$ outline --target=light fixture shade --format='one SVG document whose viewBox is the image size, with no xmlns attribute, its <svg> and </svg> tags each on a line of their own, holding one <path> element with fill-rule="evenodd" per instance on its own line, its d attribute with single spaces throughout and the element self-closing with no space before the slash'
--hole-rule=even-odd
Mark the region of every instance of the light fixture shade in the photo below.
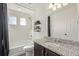
<svg viewBox="0 0 79 59">
<path fill-rule="evenodd" d="M 57 8 L 62 8 L 60 7 L 65 6 L 69 4 L 67 3 L 53 3 L 49 4 L 49 9 L 53 9 L 51 10 L 56 11 Z"/>
</svg>

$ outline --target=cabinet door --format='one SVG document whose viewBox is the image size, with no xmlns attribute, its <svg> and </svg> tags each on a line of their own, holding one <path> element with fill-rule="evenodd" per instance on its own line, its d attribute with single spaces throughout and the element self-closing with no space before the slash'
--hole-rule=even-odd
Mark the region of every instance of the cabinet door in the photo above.
<svg viewBox="0 0 79 59">
<path fill-rule="evenodd" d="M 40 45 L 36 43 L 34 43 L 34 56 L 44 56 L 44 48 Z"/>
</svg>

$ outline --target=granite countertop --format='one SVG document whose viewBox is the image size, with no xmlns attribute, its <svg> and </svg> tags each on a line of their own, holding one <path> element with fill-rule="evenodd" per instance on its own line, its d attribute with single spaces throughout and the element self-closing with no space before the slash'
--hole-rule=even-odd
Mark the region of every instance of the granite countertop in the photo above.
<svg viewBox="0 0 79 59">
<path fill-rule="evenodd" d="M 50 50 L 59 54 L 63 56 L 79 56 L 79 42 L 75 42 L 67 40 L 57 40 L 53 39 L 55 40 L 51 39 L 53 40 L 45 39 L 40 39 L 33 41 L 35 42 Z"/>
</svg>

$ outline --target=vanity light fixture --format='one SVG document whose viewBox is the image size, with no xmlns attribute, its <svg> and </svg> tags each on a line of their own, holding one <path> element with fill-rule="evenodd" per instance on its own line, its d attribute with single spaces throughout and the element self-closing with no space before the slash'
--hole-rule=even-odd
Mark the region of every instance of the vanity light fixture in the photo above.
<svg viewBox="0 0 79 59">
<path fill-rule="evenodd" d="M 49 5 L 49 9 L 53 9 L 51 10 L 56 11 L 58 7 L 59 8 L 60 8 L 64 6 L 68 5 L 68 3 L 50 3 Z"/>
</svg>

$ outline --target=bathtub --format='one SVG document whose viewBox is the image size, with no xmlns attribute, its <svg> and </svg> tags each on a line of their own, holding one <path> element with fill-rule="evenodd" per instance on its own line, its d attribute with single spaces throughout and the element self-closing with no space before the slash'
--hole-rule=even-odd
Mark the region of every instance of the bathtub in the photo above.
<svg viewBox="0 0 79 59">
<path fill-rule="evenodd" d="M 33 56 L 34 54 L 34 42 L 28 42 L 27 44 L 15 47 L 16 48 L 11 48 L 9 51 L 9 56 Z"/>
</svg>

